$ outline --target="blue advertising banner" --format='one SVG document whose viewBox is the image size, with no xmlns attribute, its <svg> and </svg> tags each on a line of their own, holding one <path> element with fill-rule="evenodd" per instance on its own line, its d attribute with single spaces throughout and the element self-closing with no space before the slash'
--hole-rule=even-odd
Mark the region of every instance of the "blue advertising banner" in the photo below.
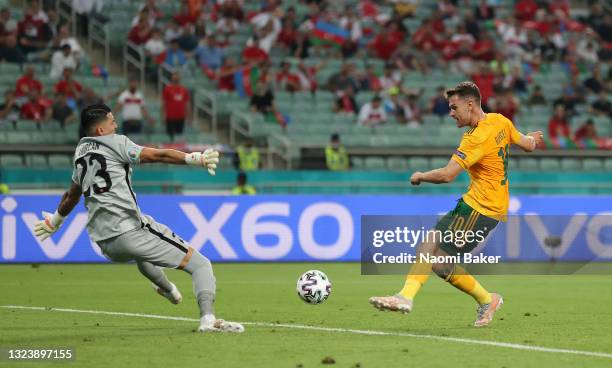
<svg viewBox="0 0 612 368">
<path fill-rule="evenodd" d="M 361 261 L 361 215 L 396 215 L 413 216 L 440 215 L 453 208 L 458 198 L 454 196 L 357 196 L 353 195 L 307 196 L 211 196 L 143 195 L 137 198 L 142 211 L 166 225 L 213 261 L 246 262 L 283 261 Z M 553 251 L 554 258 L 560 260 L 612 260 L 612 197 L 544 196 L 520 196 L 511 198 L 510 208 L 511 220 L 503 226 L 521 234 L 517 241 L 500 242 L 483 252 L 502 256 L 507 260 L 550 260 L 551 252 L 545 243 L 551 235 L 563 239 Z M 107 262 L 97 245 L 91 242 L 86 232 L 87 214 L 81 201 L 58 232 L 43 242 L 35 238 L 32 228 L 43 210 L 53 212 L 61 197 L 44 195 L 13 195 L 0 197 L 0 263 L 51 262 Z M 554 223 L 548 223 L 550 217 L 556 219 Z"/>
</svg>

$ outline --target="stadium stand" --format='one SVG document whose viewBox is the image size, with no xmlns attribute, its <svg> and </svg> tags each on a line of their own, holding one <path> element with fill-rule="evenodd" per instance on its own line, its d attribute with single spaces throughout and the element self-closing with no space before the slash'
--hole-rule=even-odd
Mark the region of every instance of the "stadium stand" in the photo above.
<svg viewBox="0 0 612 368">
<path fill-rule="evenodd" d="M 11 36 L 16 38 L 21 63 L 10 62 L 7 50 L 0 66 L 0 91 L 12 90 L 29 66 L 44 90 L 34 110 L 44 115 L 33 123 L 24 119 L 23 106 L 30 96 L 16 97 L 19 112 L 5 113 L 0 124 L 1 166 L 40 169 L 69 165 L 69 148 L 78 138 L 78 125 L 43 120 L 59 98 L 55 94 L 56 78 L 51 77 L 57 51 L 66 43 L 79 52 L 74 78 L 82 87 L 82 95 L 67 102 L 78 113 L 79 104 L 100 98 L 113 105 L 126 84 L 127 73 L 136 71 L 146 92 L 146 106 L 155 124 L 130 137 L 138 143 L 155 145 L 228 143 L 223 147 L 229 155 L 245 138 L 253 139 L 265 154 L 265 168 L 325 168 L 324 149 L 332 133 L 339 132 L 351 158 L 352 171 L 402 172 L 444 165 L 463 134 L 450 121 L 441 91 L 464 80 L 473 80 L 480 87 L 487 110 L 510 116 L 520 131 L 542 130 L 547 133 L 546 148 L 528 159 L 517 152 L 510 168 L 526 172 L 609 172 L 612 164 L 612 126 L 611 8 L 606 2 L 538 1 L 453 1 L 441 3 L 431 0 L 402 2 L 361 0 L 339 1 L 140 1 L 110 0 L 92 3 L 91 9 L 70 8 L 70 1 L 45 1 L 45 13 L 40 2 L 32 1 L 26 6 L 5 8 L 9 18 L 2 18 L 3 50 L 11 48 Z M 190 91 L 196 123 L 173 140 L 168 136 L 158 102 L 174 71 L 181 72 L 181 84 Z M 381 96 L 386 122 L 370 126 L 357 124 L 359 112 L 376 96 Z M 43 47 L 33 51 L 26 31 L 34 29 Z M 22 148 L 30 144 L 45 145 L 48 156 Z M 90 52 L 102 46 L 104 58 L 93 61 Z M 526 14 L 525 3 L 534 3 L 538 11 Z M 112 62 L 123 68 L 124 75 L 113 74 Z M 226 170 L 233 166 L 229 157 L 221 163 Z M 563 106 L 563 114 L 555 114 L 556 106 Z"/>
</svg>

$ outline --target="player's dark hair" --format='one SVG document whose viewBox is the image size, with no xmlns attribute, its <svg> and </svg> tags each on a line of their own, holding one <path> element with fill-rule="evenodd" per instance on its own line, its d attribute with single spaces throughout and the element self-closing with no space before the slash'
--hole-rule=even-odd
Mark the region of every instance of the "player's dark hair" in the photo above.
<svg viewBox="0 0 612 368">
<path fill-rule="evenodd" d="M 87 135 L 89 135 L 92 128 L 98 124 L 106 119 L 108 114 L 112 111 L 107 105 L 103 104 L 94 104 L 88 106 L 81 111 L 81 127 L 83 132 Z"/>
<path fill-rule="evenodd" d="M 446 96 L 449 100 L 454 94 L 462 98 L 471 97 L 475 98 L 477 102 L 481 102 L 481 96 L 480 91 L 477 85 L 472 82 L 467 81 L 459 83 L 455 88 L 450 89 L 446 91 Z"/>
</svg>

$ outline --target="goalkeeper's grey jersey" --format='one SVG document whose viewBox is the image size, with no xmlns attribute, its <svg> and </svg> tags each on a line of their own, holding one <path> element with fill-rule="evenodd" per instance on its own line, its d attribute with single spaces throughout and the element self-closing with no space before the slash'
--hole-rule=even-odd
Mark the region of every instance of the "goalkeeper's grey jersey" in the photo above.
<svg viewBox="0 0 612 368">
<path fill-rule="evenodd" d="M 87 227 L 91 240 L 98 241 L 114 237 L 141 226 L 141 214 L 136 201 L 136 197 L 131 187 L 131 164 L 137 164 L 143 147 L 137 145 L 124 135 L 113 134 L 99 137 L 85 137 L 81 139 L 76 148 L 74 159 L 74 168 L 72 176 L 72 181 L 81 187 L 88 212 L 88 220 Z"/>
</svg>

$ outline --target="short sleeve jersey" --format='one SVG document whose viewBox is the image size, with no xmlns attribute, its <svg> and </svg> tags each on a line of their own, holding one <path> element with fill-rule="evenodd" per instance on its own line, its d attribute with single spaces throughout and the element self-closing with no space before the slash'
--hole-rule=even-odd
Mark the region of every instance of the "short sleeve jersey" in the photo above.
<svg viewBox="0 0 612 368">
<path fill-rule="evenodd" d="M 458 148 L 453 154 L 452 159 L 461 165 L 468 173 L 470 177 L 470 186 L 462 198 L 466 203 L 483 215 L 504 220 L 508 209 L 509 197 L 508 167 L 509 151 L 510 144 L 519 143 L 521 135 L 510 120 L 500 114 L 488 113 L 486 118 L 465 132 Z"/>
</svg>

